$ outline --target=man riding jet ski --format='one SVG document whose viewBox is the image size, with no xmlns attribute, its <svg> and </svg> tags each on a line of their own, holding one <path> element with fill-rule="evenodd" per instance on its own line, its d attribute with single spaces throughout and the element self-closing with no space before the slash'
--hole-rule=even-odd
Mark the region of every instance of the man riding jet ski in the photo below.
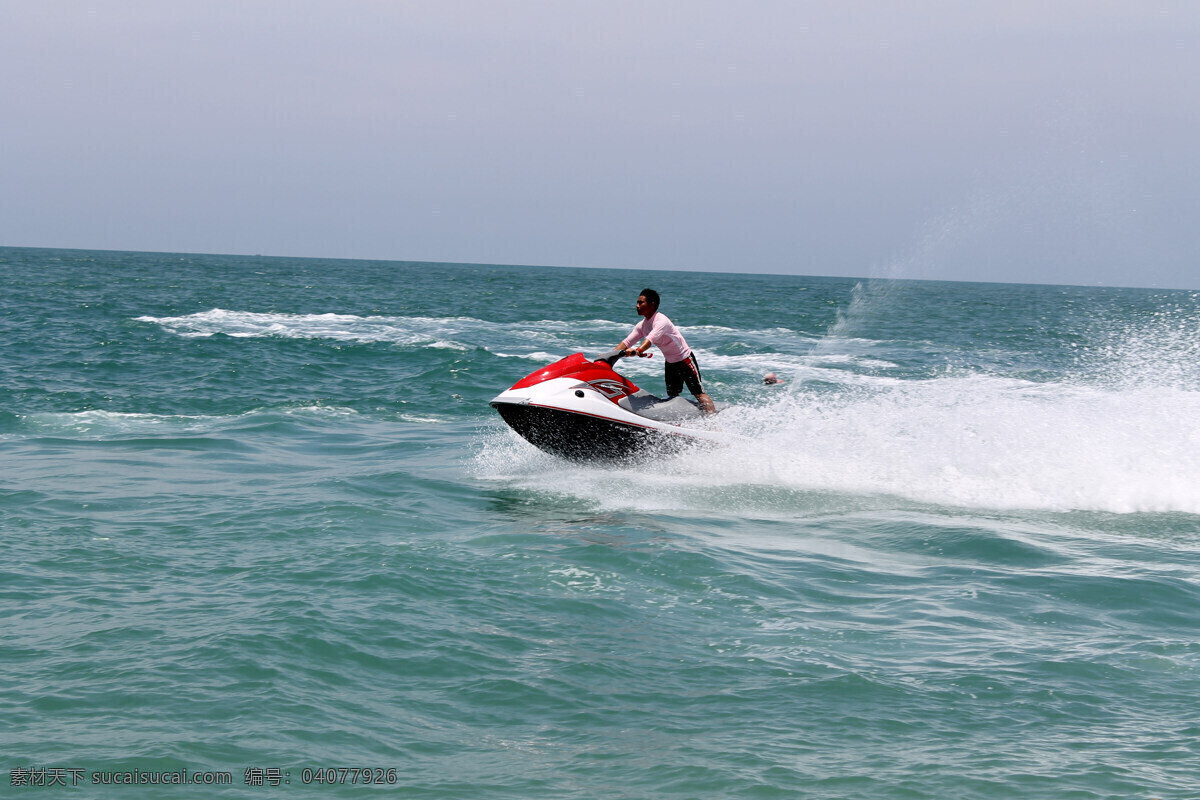
<svg viewBox="0 0 1200 800">
<path fill-rule="evenodd" d="M 704 415 L 697 403 L 679 396 L 663 399 L 642 390 L 614 370 L 612 365 L 626 354 L 624 349 L 616 349 L 593 361 L 578 352 L 530 374 L 490 401 L 506 423 L 530 443 L 547 452 L 575 461 L 610 461 L 674 452 L 695 444 L 714 444 L 723 440 L 720 434 L 697 426 Z"/>
<path fill-rule="evenodd" d="M 716 413 L 713 402 L 703 389 L 700 370 L 696 358 L 680 331 L 666 315 L 659 312 L 660 298 L 655 290 L 647 288 L 641 291 L 636 303 L 636 311 L 643 318 L 617 347 L 627 355 L 646 356 L 646 351 L 652 344 L 662 351 L 665 361 L 665 378 L 668 398 L 680 395 L 684 384 L 696 398 L 700 409 L 706 414 Z M 639 339 L 643 340 L 640 345 L 636 346 Z"/>
<path fill-rule="evenodd" d="M 506 422 L 523 437 L 542 450 L 573 460 L 610 460 L 676 450 L 686 445 L 718 441 L 718 434 L 691 425 L 718 410 L 704 391 L 697 362 L 681 332 L 665 315 L 658 312 L 660 299 L 656 290 L 644 289 L 637 298 L 636 311 L 643 319 L 614 350 L 590 362 L 580 352 L 529 375 L 490 402 Z M 612 369 L 617 360 L 626 356 L 651 357 L 645 351 L 653 344 L 659 348 L 667 361 L 665 375 L 668 398 L 662 399 L 642 390 Z M 679 396 L 685 383 L 697 400 L 691 402 Z"/>
</svg>

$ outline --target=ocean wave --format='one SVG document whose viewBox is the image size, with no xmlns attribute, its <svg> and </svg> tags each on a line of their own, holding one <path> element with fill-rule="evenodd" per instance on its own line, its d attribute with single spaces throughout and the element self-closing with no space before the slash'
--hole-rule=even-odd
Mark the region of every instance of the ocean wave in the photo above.
<svg viewBox="0 0 1200 800">
<path fill-rule="evenodd" d="M 877 358 L 846 353 L 822 354 L 805 352 L 793 353 L 748 353 L 729 355 L 697 348 L 695 352 L 702 369 L 706 371 L 718 370 L 731 371 L 760 375 L 766 372 L 775 372 L 794 380 L 802 377 L 811 378 L 832 378 L 836 376 L 839 381 L 857 382 L 861 379 L 870 380 L 878 376 L 870 374 L 877 370 L 888 370 L 898 367 L 895 363 Z M 848 374 L 848 370 L 862 369 L 867 373 Z M 661 372 L 661 361 L 657 364 Z"/>
<path fill-rule="evenodd" d="M 581 330 L 602 330 L 609 339 L 612 332 L 626 326 L 604 320 L 572 321 L 555 320 L 498 322 L 462 316 L 437 317 L 421 316 L 363 316 L 337 313 L 305 314 L 252 312 L 215 308 L 207 311 L 176 317 L 138 316 L 134 321 L 158 325 L 168 332 L 187 338 L 200 338 L 223 335 L 235 338 L 267 338 L 326 339 L 338 341 L 412 344 L 465 337 L 473 342 L 489 342 L 493 336 L 541 337 L 576 334 Z"/>
<path fill-rule="evenodd" d="M 332 427 L 340 431 L 350 424 L 381 422 L 386 425 L 395 422 L 424 425 L 443 425 L 456 421 L 454 416 L 378 409 L 366 414 L 350 407 L 318 405 L 268 406 L 228 415 L 184 415 L 120 412 L 100 410 L 14 414 L 0 440 L 16 441 L 25 439 L 46 438 L 89 441 L 224 436 L 236 439 L 243 438 L 247 432 L 280 425 L 299 426 L 320 430 Z"/>
<path fill-rule="evenodd" d="M 19 432 L 34 435 L 77 436 L 87 438 L 109 436 L 199 433 L 211 431 L 215 426 L 227 421 L 232 417 L 200 415 L 164 415 L 144 413 L 128 413 L 99 410 L 88 410 L 77 412 L 48 412 L 18 415 Z"/>
<path fill-rule="evenodd" d="M 237 339 L 270 338 L 316 340 L 369 344 L 380 343 L 462 350 L 478 348 L 496 353 L 498 347 L 505 357 L 533 358 L 548 343 L 561 345 L 569 353 L 582 349 L 598 353 L 608 349 L 617 338 L 628 333 L 632 324 L 601 319 L 579 320 L 493 321 L 463 316 L 364 316 L 338 313 L 302 314 L 251 312 L 215 308 L 207 311 L 174 317 L 138 316 L 133 321 L 157 325 L 167 332 L 185 338 L 206 338 L 222 335 Z M 820 344 L 820 339 L 785 328 L 742 330 L 719 326 L 697 326 L 684 329 L 698 334 L 698 338 L 727 338 L 750 339 L 782 353 L 808 352 Z M 537 353 L 519 354 L 520 348 L 540 345 Z"/>
<path fill-rule="evenodd" d="M 461 329 L 479 321 L 464 318 L 368 317 L 330 313 L 322 314 L 294 314 L 247 312 L 213 309 L 209 311 L 178 317 L 138 316 L 135 321 L 157 324 L 166 331 L 185 338 L 205 338 L 220 334 L 234 338 L 258 338 L 325 339 L 334 341 L 363 343 L 388 342 L 400 344 L 441 343 L 451 331 Z"/>
<path fill-rule="evenodd" d="M 282 417 L 296 419 L 325 419 L 358 416 L 358 412 L 349 408 L 333 406 L 287 406 L 283 407 L 262 408 L 231 415 L 177 415 L 90 410 L 75 412 L 45 412 L 16 415 L 15 429 L 8 438 L 53 437 L 92 439 L 191 435 L 207 435 L 258 420 Z"/>
</svg>

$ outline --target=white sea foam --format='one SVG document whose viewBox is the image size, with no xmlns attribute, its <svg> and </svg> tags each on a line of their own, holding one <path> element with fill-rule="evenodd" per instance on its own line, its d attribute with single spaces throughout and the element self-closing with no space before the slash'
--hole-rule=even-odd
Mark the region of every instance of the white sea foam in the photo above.
<svg viewBox="0 0 1200 800">
<path fill-rule="evenodd" d="M 545 364 L 549 364 L 564 358 L 567 354 L 553 354 L 542 351 L 522 354 L 507 353 L 492 351 L 492 354 L 500 358 L 515 358 L 534 361 Z"/>
<path fill-rule="evenodd" d="M 300 416 L 320 418 L 347 417 L 356 416 L 360 413 L 351 408 L 338 406 L 316 405 L 307 405 L 305 406 L 289 406 L 276 409 L 264 409 L 249 413 L 257 414 L 266 413 L 279 413 L 289 416 Z"/>
<path fill-rule="evenodd" d="M 452 421 L 450 417 L 439 417 L 428 415 L 421 415 L 402 413 L 396 417 L 403 422 L 419 424 L 446 424 Z"/>
</svg>

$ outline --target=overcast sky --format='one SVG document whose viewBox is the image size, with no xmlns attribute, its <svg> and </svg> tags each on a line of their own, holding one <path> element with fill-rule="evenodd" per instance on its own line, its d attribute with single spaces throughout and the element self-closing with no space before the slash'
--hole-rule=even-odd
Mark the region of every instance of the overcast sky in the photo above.
<svg viewBox="0 0 1200 800">
<path fill-rule="evenodd" d="M 399 2 L 340 0 L 0 0 L 0 245 L 891 277 L 1200 288 L 1200 3 L 1181 0 L 703 2 L 699 0 L 575 2 Z"/>
</svg>

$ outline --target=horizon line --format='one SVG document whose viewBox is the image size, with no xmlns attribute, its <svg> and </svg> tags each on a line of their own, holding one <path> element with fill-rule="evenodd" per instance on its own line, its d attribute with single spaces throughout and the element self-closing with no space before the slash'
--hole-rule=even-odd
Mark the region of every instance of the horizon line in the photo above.
<svg viewBox="0 0 1200 800">
<path fill-rule="evenodd" d="M 667 267 L 622 267 L 587 265 L 541 264 L 494 262 L 448 261 L 414 259 L 279 255 L 256 253 L 234 253 L 106 248 L 63 247 L 34 245 L 0 245 L 0 250 L 27 250 L 183 256 L 204 256 L 254 259 L 361 262 L 387 264 L 422 264 L 444 266 L 483 266 L 546 269 L 586 269 L 641 272 L 699 273 L 709 275 L 724 275 L 750 277 L 812 278 L 866 282 L 889 282 L 958 283 L 975 285 L 1030 286 L 1097 289 L 1101 288 L 1171 291 L 1200 291 L 1200 287 L 1175 287 L 1156 285 L 1145 286 L 1116 284 L 1073 284 L 1044 282 L 1020 283 L 990 280 L 804 274 L 784 272 L 734 272 L 696 268 L 686 269 Z"/>
</svg>

